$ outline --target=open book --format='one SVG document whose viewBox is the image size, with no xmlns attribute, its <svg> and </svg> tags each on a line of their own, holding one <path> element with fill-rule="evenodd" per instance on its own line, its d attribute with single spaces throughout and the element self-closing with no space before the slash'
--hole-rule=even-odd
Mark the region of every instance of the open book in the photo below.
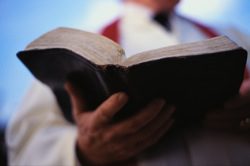
<svg viewBox="0 0 250 166">
<path fill-rule="evenodd" d="M 165 98 L 167 103 L 177 106 L 176 116 L 185 119 L 199 118 L 203 112 L 218 106 L 222 105 L 224 101 L 236 95 L 243 79 L 243 75 L 247 56 L 247 52 L 226 37 L 222 36 L 202 41 L 161 48 L 145 52 L 126 58 L 124 50 L 117 44 L 103 36 L 79 30 L 67 28 L 58 28 L 43 35 L 29 44 L 24 51 L 19 52 L 18 56 L 36 78 L 46 84 L 52 89 L 56 96 L 59 104 L 66 114 L 70 114 L 70 101 L 64 89 L 64 83 L 68 80 L 72 82 L 79 90 L 86 102 L 89 109 L 93 110 L 102 102 L 115 92 L 122 91 L 126 92 L 129 96 L 129 102 L 117 117 L 122 118 L 126 117 L 153 99 L 161 97 Z"/>
</svg>

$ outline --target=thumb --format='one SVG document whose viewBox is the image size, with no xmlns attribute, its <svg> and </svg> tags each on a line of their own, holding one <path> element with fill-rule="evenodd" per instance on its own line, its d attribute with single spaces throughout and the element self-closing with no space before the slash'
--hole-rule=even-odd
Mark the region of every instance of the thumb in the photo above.
<svg viewBox="0 0 250 166">
<path fill-rule="evenodd" d="M 70 97 L 71 103 L 71 105 L 73 113 L 74 118 L 78 117 L 79 114 L 85 111 L 86 111 L 84 99 L 82 98 L 80 94 L 77 90 L 71 83 L 67 82 L 66 82 L 64 86 L 65 89 L 68 93 Z"/>
</svg>

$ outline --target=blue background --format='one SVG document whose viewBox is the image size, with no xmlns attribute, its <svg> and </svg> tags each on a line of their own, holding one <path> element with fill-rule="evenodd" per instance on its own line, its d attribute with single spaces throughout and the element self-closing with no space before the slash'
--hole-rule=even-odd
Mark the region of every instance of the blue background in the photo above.
<svg viewBox="0 0 250 166">
<path fill-rule="evenodd" d="M 0 125 L 4 126 L 13 112 L 19 107 L 20 101 L 30 85 L 32 81 L 33 77 L 17 58 L 16 53 L 25 48 L 25 46 L 35 38 L 48 31 L 54 28 L 61 26 L 71 27 L 96 32 L 105 24 L 116 17 L 121 9 L 119 0 L 73 0 L 42 0 L 38 1 L 32 0 L 24 0 L 20 1 L 16 0 L 0 0 L 0 74 L 1 78 L 0 85 Z M 178 12 L 192 18 L 217 28 L 228 27 L 233 26 L 238 28 L 244 32 L 250 34 L 250 1 L 246 0 L 212 0 L 208 1 L 192 0 L 182 0 L 181 4 L 177 8 Z"/>
</svg>

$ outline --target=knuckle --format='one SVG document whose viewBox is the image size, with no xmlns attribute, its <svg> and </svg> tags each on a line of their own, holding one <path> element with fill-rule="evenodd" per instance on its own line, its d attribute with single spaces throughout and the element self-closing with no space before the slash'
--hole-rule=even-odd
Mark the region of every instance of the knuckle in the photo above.
<svg viewBox="0 0 250 166">
<path fill-rule="evenodd" d="M 89 134 L 93 133 L 97 131 L 94 127 L 94 126 L 90 120 L 88 119 L 82 119 L 79 121 L 78 122 L 77 127 L 78 125 L 78 130 L 82 130 L 80 131 L 84 134 Z"/>
<path fill-rule="evenodd" d="M 80 126 L 79 129 L 81 132 L 81 133 L 85 134 L 89 134 L 92 133 L 92 127 L 90 125 L 84 124 Z"/>
</svg>

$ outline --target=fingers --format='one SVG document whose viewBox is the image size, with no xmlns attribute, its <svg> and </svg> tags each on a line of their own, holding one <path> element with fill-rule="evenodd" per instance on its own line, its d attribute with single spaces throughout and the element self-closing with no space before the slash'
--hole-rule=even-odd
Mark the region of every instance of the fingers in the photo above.
<svg viewBox="0 0 250 166">
<path fill-rule="evenodd" d="M 98 124 L 102 124 L 110 121 L 116 112 L 117 112 L 126 104 L 128 100 L 128 96 L 124 93 L 120 92 L 115 94 L 110 97 L 105 101 L 96 109 L 95 114 L 94 121 L 96 122 L 96 126 Z M 75 118 L 75 119 L 79 117 L 81 113 L 85 112 L 85 103 L 80 94 L 74 87 L 73 85 L 68 82 L 64 85 L 65 89 L 68 93 L 69 94 L 72 106 L 73 114 Z"/>
<path fill-rule="evenodd" d="M 146 125 L 147 127 L 149 123 L 153 125 L 151 127 L 159 125 L 163 120 L 167 120 L 171 115 L 173 111 L 173 107 L 169 110 L 165 111 L 165 110 L 161 112 L 162 109 L 165 103 L 164 100 L 159 99 L 154 101 L 149 104 L 137 114 L 134 116 L 126 120 L 121 122 L 112 128 L 113 134 L 117 137 L 122 137 L 133 134 L 138 133 L 142 128 L 146 128 Z"/>
<path fill-rule="evenodd" d="M 167 121 L 157 130 L 146 137 L 142 140 L 138 142 L 135 142 L 134 144 L 134 148 L 136 144 L 137 148 L 137 151 L 140 152 L 150 147 L 158 142 L 170 129 L 174 123 L 174 120 L 172 119 L 168 121 Z"/>
<path fill-rule="evenodd" d="M 113 117 L 118 111 L 122 109 L 122 107 L 126 104 L 128 100 L 128 96 L 124 93 L 123 92 L 119 92 L 119 93 L 114 94 L 105 101 L 97 108 L 95 112 L 95 117 L 94 117 L 96 124 L 94 125 L 98 126 L 102 125 L 106 123 L 110 122 Z"/>
<path fill-rule="evenodd" d="M 135 144 L 141 142 L 145 141 L 143 140 L 147 140 L 148 144 L 147 143 L 144 145 L 150 145 L 154 143 L 167 131 L 174 121 L 172 117 L 172 115 L 175 111 L 175 108 L 173 107 L 169 107 L 165 109 L 164 109 L 158 114 L 156 118 L 155 118 L 149 123 L 136 133 L 126 137 L 129 138 L 131 142 L 132 141 L 130 144 Z M 155 137 L 156 139 L 156 140 L 154 139 Z"/>
<path fill-rule="evenodd" d="M 173 107 L 169 107 L 165 109 L 162 109 L 160 113 L 158 114 L 156 118 L 155 118 L 151 121 L 139 131 L 135 137 L 142 138 L 149 137 L 153 133 L 160 130 L 162 127 L 162 125 L 164 129 L 170 121 L 172 124 L 173 119 L 172 116 L 175 111 L 175 108 Z"/>
<path fill-rule="evenodd" d="M 65 89 L 68 93 L 70 97 L 73 113 L 74 117 L 77 117 L 80 113 L 85 111 L 85 103 L 84 101 L 77 90 L 75 89 L 71 83 L 67 82 L 68 83 L 65 83 L 64 87 Z"/>
<path fill-rule="evenodd" d="M 174 121 L 175 120 L 171 119 L 167 121 L 165 121 L 154 131 L 148 132 L 148 134 L 143 136 L 143 135 L 135 137 L 133 136 L 129 137 L 125 137 L 126 140 L 122 139 L 127 143 L 122 145 L 124 146 L 122 147 L 121 147 L 119 151 L 120 155 L 119 156 L 121 157 L 125 155 L 129 155 L 132 156 L 136 155 L 141 152 L 150 147 L 159 141 L 167 132 L 171 127 L 173 125 Z"/>
<path fill-rule="evenodd" d="M 94 111 L 90 113 L 84 112 L 86 113 L 81 114 L 82 117 L 79 122 L 84 122 L 82 123 L 78 123 L 79 130 L 84 132 L 79 132 L 78 136 L 79 146 L 81 146 L 82 151 L 89 160 L 90 161 L 96 161 L 96 157 L 100 161 L 107 161 L 107 157 L 123 160 L 133 156 L 155 143 L 168 131 L 170 127 L 173 123 L 171 116 L 175 109 L 171 107 L 166 107 L 166 110 L 162 110 L 165 103 L 164 100 L 156 100 L 148 105 L 134 116 L 130 118 L 120 122 L 111 124 L 109 122 L 118 111 L 126 104 L 128 100 L 128 96 L 124 93 L 120 92 L 115 94 L 110 97 L 105 101 Z M 69 87 L 65 87 L 70 90 L 69 91 L 71 94 L 71 90 Z M 74 93 L 72 96 L 72 100 L 74 100 Z M 75 107 L 79 107 L 76 102 Z"/>
<path fill-rule="evenodd" d="M 128 135 L 120 134 L 127 129 L 123 128 L 119 128 L 121 129 L 120 133 L 113 131 L 113 136 L 107 133 L 106 135 L 106 139 L 114 143 L 120 142 L 118 143 L 124 142 L 120 145 L 118 153 L 118 157 L 121 157 L 129 155 L 132 156 L 136 155 L 144 150 L 148 148 L 160 140 L 164 134 L 168 131 L 173 124 L 174 122 L 172 115 L 175 111 L 175 107 L 166 107 L 166 109 L 162 109 L 160 113 L 159 113 L 149 122 L 137 131 L 132 131 L 135 133 L 125 133 Z M 117 133 L 120 137 L 116 137 Z"/>
</svg>

